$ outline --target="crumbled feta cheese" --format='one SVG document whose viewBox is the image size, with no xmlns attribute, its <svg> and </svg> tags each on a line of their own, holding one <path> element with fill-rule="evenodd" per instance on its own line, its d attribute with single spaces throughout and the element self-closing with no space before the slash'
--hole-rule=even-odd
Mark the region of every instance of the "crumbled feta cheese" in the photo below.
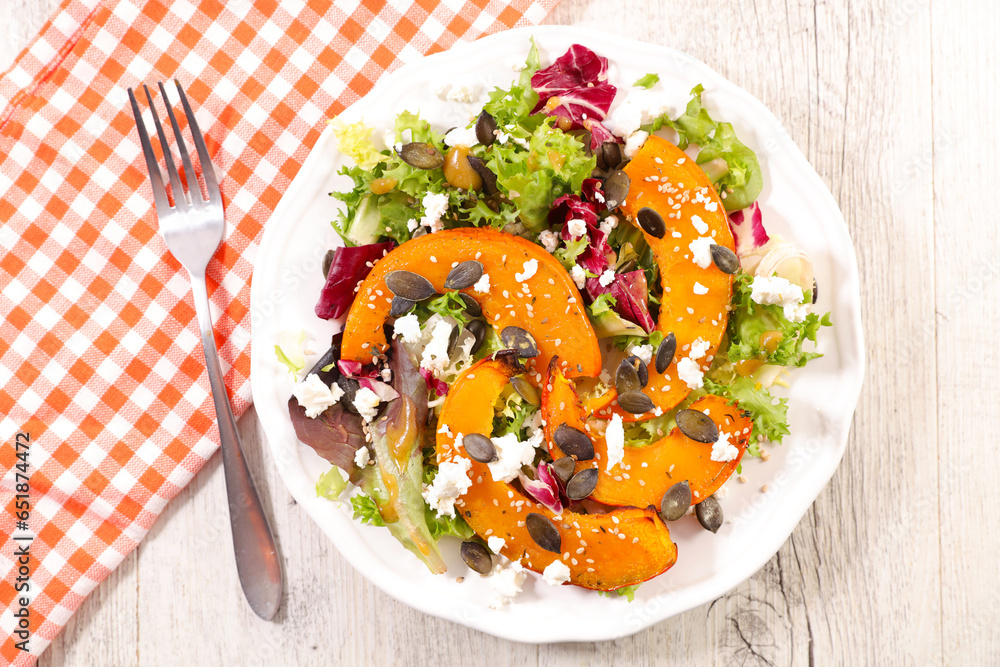
<svg viewBox="0 0 1000 667">
<path fill-rule="evenodd" d="M 542 420 L 542 414 L 541 410 L 536 410 L 533 415 L 530 421 L 526 421 L 526 427 L 528 431 L 529 437 L 535 437 L 537 433 L 541 433 L 543 427 Z"/>
<path fill-rule="evenodd" d="M 499 563 L 495 565 L 489 580 L 493 595 L 489 603 L 490 608 L 499 609 L 513 601 L 521 591 L 522 585 L 526 578 L 526 573 L 519 562 L 513 561 L 505 565 Z"/>
<path fill-rule="evenodd" d="M 490 289 L 490 278 L 488 273 L 484 273 L 481 277 L 473 286 L 474 291 L 478 293 L 489 293 Z"/>
<path fill-rule="evenodd" d="M 511 433 L 498 438 L 490 438 L 497 452 L 498 459 L 487 464 L 493 478 L 496 482 L 509 482 L 516 478 L 522 466 L 529 464 L 533 461 L 537 448 L 542 442 L 543 438 L 541 433 L 537 433 L 524 442 L 520 441 L 515 433 Z"/>
<path fill-rule="evenodd" d="M 442 319 L 435 323 L 432 331 L 430 341 L 423 350 L 421 361 L 421 367 L 431 372 L 436 376 L 443 372 L 450 362 L 448 351 L 448 346 L 452 329 L 451 323 Z"/>
<path fill-rule="evenodd" d="M 708 293 L 708 288 L 703 285 L 699 282 L 696 281 L 693 286 L 693 291 L 695 295 L 704 295 Z"/>
<path fill-rule="evenodd" d="M 479 142 L 474 128 L 455 127 L 446 134 L 444 138 L 444 143 L 448 146 L 455 146 L 462 145 L 468 147 L 476 146 Z"/>
<path fill-rule="evenodd" d="M 647 132 L 640 130 L 633 132 L 628 136 L 624 149 L 624 153 L 627 158 L 632 159 L 638 151 L 645 143 L 649 136 Z"/>
<path fill-rule="evenodd" d="M 666 102 L 666 95 L 659 91 L 633 90 L 618 103 L 613 105 L 603 124 L 616 135 L 623 137 L 627 137 L 643 125 L 651 123 L 655 118 L 672 111 L 672 107 Z"/>
<path fill-rule="evenodd" d="M 614 414 L 605 431 L 605 438 L 607 446 L 607 456 L 606 471 L 610 471 L 624 459 L 624 428 L 622 419 L 619 414 Z"/>
<path fill-rule="evenodd" d="M 419 224 L 416 219 L 412 218 L 406 222 L 406 224 L 408 231 L 413 232 L 418 228 Z"/>
<path fill-rule="evenodd" d="M 531 278 L 536 274 L 538 267 L 538 263 L 537 259 L 531 259 L 523 263 L 523 272 L 519 273 L 515 273 L 515 280 L 518 282 L 523 282 Z"/>
<path fill-rule="evenodd" d="M 574 265 L 570 272 L 571 277 L 572 277 L 577 288 L 582 290 L 585 286 L 587 277 L 584 269 L 578 265 Z"/>
<path fill-rule="evenodd" d="M 495 554 L 500 554 L 501 550 L 506 546 L 506 540 L 498 536 L 489 536 L 487 539 L 488 546 L 491 551 Z"/>
<path fill-rule="evenodd" d="M 697 362 L 689 357 L 684 357 L 679 360 L 677 364 L 677 371 L 678 377 L 681 381 L 685 382 L 688 387 L 693 390 L 703 387 L 703 372 Z"/>
<path fill-rule="evenodd" d="M 691 258 L 692 262 L 701 268 L 706 269 L 711 265 L 712 261 L 711 246 L 715 241 L 710 237 L 702 236 L 691 242 L 688 247 L 691 253 Z"/>
<path fill-rule="evenodd" d="M 378 412 L 378 407 L 380 403 L 380 399 L 372 390 L 367 387 L 362 387 L 356 392 L 354 400 L 354 405 L 362 417 L 369 422 L 375 418 Z"/>
<path fill-rule="evenodd" d="M 425 212 L 424 216 L 419 220 L 421 225 L 428 228 L 430 232 L 436 232 L 442 230 L 444 225 L 441 218 L 448 209 L 449 199 L 448 194 L 428 192 L 424 196 L 421 202 Z"/>
<path fill-rule="evenodd" d="M 437 431 L 437 433 L 444 434 L 451 438 L 452 434 L 450 428 L 448 424 L 442 424 L 440 428 Z"/>
<path fill-rule="evenodd" d="M 386 367 L 381 370 L 379 374 L 382 380 L 387 383 L 391 382 L 392 377 L 392 373 L 390 368 Z"/>
<path fill-rule="evenodd" d="M 786 318 L 791 322 L 802 322 L 809 313 L 811 304 L 804 304 L 797 306 L 784 306 L 783 310 Z"/>
<path fill-rule="evenodd" d="M 394 325 L 394 333 L 403 343 L 413 344 L 419 341 L 421 334 L 419 319 L 415 313 L 412 313 L 396 319 Z"/>
<path fill-rule="evenodd" d="M 600 229 L 603 233 L 608 234 L 618 226 L 619 220 L 617 217 L 618 216 L 610 215 L 600 222 Z"/>
<path fill-rule="evenodd" d="M 556 559 L 543 569 L 543 580 L 551 586 L 557 586 L 570 581 L 570 571 L 567 565 L 561 559 Z"/>
<path fill-rule="evenodd" d="M 510 134 L 498 129 L 493 131 L 498 143 L 503 144 L 507 143 L 511 136 Z"/>
<path fill-rule="evenodd" d="M 644 345 L 633 345 L 629 351 L 629 353 L 639 358 L 643 363 L 648 365 L 651 362 L 654 351 L 653 346 L 649 344 Z"/>
<path fill-rule="evenodd" d="M 705 223 L 701 217 L 697 215 L 691 215 L 691 222 L 694 227 L 699 234 L 703 235 L 707 233 L 709 229 L 708 223 Z"/>
<path fill-rule="evenodd" d="M 573 219 L 567 222 L 567 229 L 569 234 L 574 238 L 580 237 L 586 234 L 587 228 L 585 221 L 578 219 Z"/>
<path fill-rule="evenodd" d="M 735 460 L 739 454 L 738 448 L 729 442 L 730 435 L 720 431 L 718 439 L 713 445 L 710 457 L 712 461 L 721 462 L 729 462 Z"/>
<path fill-rule="evenodd" d="M 370 461 L 370 453 L 367 446 L 361 446 L 355 453 L 354 461 L 357 467 L 364 468 Z"/>
<path fill-rule="evenodd" d="M 611 269 L 606 269 L 602 274 L 599 279 L 600 285 L 606 287 L 613 283 L 615 280 L 615 272 Z"/>
<path fill-rule="evenodd" d="M 692 342 L 688 354 L 689 358 L 693 360 L 700 360 L 711 346 L 709 342 L 699 337 Z"/>
<path fill-rule="evenodd" d="M 530 145 L 527 139 L 516 137 L 511 137 L 512 141 L 519 146 L 525 149 L 529 149 Z"/>
<path fill-rule="evenodd" d="M 446 96 L 447 100 L 465 103 L 471 103 L 475 102 L 479 95 L 479 86 L 469 83 L 457 83 L 452 85 Z"/>
<path fill-rule="evenodd" d="M 327 386 L 316 373 L 312 373 L 293 387 L 293 394 L 301 406 L 305 408 L 307 417 L 315 418 L 329 407 L 337 403 L 344 393 L 338 384 Z"/>
<path fill-rule="evenodd" d="M 464 457 L 457 457 L 455 461 L 449 461 L 441 463 L 431 484 L 424 487 L 422 494 L 429 507 L 437 512 L 437 516 L 455 516 L 455 500 L 466 493 L 472 483 L 468 473 L 471 468 L 471 461 Z M 460 444 L 460 436 L 456 440 L 456 445 Z"/>
<path fill-rule="evenodd" d="M 403 142 L 396 142 L 393 146 L 394 149 L 396 153 L 402 152 L 401 151 L 403 146 Z"/>
<path fill-rule="evenodd" d="M 431 88 L 433 94 L 443 100 L 445 100 L 448 92 L 450 88 L 450 82 L 439 82 Z"/>
<path fill-rule="evenodd" d="M 552 253 L 557 249 L 559 242 L 559 237 L 556 233 L 549 230 L 545 230 L 539 234 L 539 243 L 544 247 L 547 252 Z"/>
<path fill-rule="evenodd" d="M 756 276 L 751 285 L 751 299 L 756 303 L 763 305 L 798 306 L 805 298 L 801 287 L 781 277 L 774 277 Z"/>
</svg>

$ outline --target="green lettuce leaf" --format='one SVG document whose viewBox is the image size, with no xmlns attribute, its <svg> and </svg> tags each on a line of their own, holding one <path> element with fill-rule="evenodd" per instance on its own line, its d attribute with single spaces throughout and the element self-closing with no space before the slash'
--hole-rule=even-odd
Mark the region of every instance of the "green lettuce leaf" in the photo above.
<svg viewBox="0 0 1000 667">
<path fill-rule="evenodd" d="M 754 422 L 754 435 L 763 435 L 770 442 L 779 443 L 789 432 L 787 417 L 788 398 L 775 398 L 755 380 L 749 377 L 738 377 L 727 384 L 719 384 L 706 375 L 704 382 L 704 388 L 708 393 L 724 397 L 731 402 L 736 401 L 740 408 L 749 412 Z M 755 439 L 747 450 L 752 456 L 760 457 L 760 449 Z"/>
<path fill-rule="evenodd" d="M 641 584 L 636 584 L 634 585 L 621 587 L 612 591 L 597 591 L 602 596 L 611 598 L 610 597 L 618 596 L 627 598 L 628 602 L 633 602 L 635 593 Z"/>
<path fill-rule="evenodd" d="M 378 526 L 384 526 L 386 525 L 379 511 L 377 503 L 369 496 L 363 493 L 359 493 L 350 499 L 353 507 L 353 518 L 359 520 L 363 523 Z"/>
<path fill-rule="evenodd" d="M 331 500 L 338 500 L 340 495 L 347 486 L 347 474 L 338 467 L 334 465 L 331 469 L 321 475 L 316 485 L 316 492 L 318 497 L 322 497 Z"/>
<path fill-rule="evenodd" d="M 307 336 L 306 332 L 302 329 L 291 331 L 282 331 L 279 335 L 280 344 L 274 345 L 274 350 L 278 361 L 286 366 L 294 378 L 298 380 L 298 375 L 305 367 L 305 360 L 303 346 Z"/>
<path fill-rule="evenodd" d="M 659 75 L 655 73 L 648 73 L 633 83 L 633 87 L 639 87 L 647 90 L 653 87 L 660 79 Z"/>
<path fill-rule="evenodd" d="M 348 124 L 337 117 L 329 121 L 339 152 L 350 157 L 358 166 L 364 169 L 372 167 L 383 159 L 382 155 L 375 147 L 371 139 L 372 129 L 362 122 Z"/>
</svg>

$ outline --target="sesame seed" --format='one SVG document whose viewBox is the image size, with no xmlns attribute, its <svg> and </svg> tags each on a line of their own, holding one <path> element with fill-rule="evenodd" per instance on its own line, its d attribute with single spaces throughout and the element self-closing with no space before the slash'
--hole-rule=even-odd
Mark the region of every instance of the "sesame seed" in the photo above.
<svg viewBox="0 0 1000 667">
<path fill-rule="evenodd" d="M 436 263 L 437 261 L 436 257 L 432 255 L 431 257 L 430 255 L 430 260 L 432 263 Z"/>
<path fill-rule="evenodd" d="M 623 540 L 626 539 L 626 535 L 623 533 L 618 533 L 617 535 L 619 539 Z"/>
</svg>

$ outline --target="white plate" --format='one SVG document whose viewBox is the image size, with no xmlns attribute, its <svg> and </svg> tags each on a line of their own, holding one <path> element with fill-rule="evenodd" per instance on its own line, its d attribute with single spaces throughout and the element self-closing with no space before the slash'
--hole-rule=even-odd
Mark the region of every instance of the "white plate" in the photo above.
<svg viewBox="0 0 1000 667">
<path fill-rule="evenodd" d="M 545 26 L 506 32 L 423 59 L 383 78 L 370 94 L 343 113 L 343 118 L 386 129 L 401 109 L 417 110 L 442 130 L 467 122 L 467 117 L 431 92 L 440 83 L 469 83 L 485 88 L 508 85 L 515 76 L 510 64 L 523 61 L 533 35 L 546 66 L 574 43 L 583 43 L 611 61 L 610 80 L 619 87 L 619 100 L 637 78 L 652 70 L 660 74 L 658 89 L 681 111 L 695 83 L 705 85 L 704 101 L 714 118 L 733 122 L 741 139 L 756 151 L 763 167 L 765 184 L 760 200 L 767 228 L 799 243 L 814 261 L 820 291 L 819 312 L 831 311 L 835 327 L 822 331 L 819 349 L 826 355 L 796 372 L 789 392 L 791 434 L 782 445 L 770 446 L 770 462 L 744 462 L 745 485 L 733 480 L 722 503 L 728 520 L 716 536 L 701 529 L 691 515 L 670 526 L 679 548 L 678 565 L 640 588 L 633 603 L 568 586 L 550 587 L 531 573 L 516 604 L 498 611 L 487 608 L 488 582 L 470 572 L 458 557 L 457 543 L 445 547 L 448 575 L 434 576 L 385 531 L 351 520 L 349 503 L 337 504 L 315 497 L 315 481 L 330 466 L 297 440 L 285 410 L 293 380 L 272 352 L 282 329 L 308 330 L 317 356 L 340 326 L 314 317 L 313 308 L 323 282 L 320 267 L 324 252 L 338 243 L 330 224 L 337 209 L 327 193 L 345 185 L 336 172 L 345 160 L 336 152 L 329 129 L 325 130 L 266 227 L 256 261 L 252 285 L 252 389 L 256 408 L 287 488 L 355 568 L 386 593 L 417 609 L 501 637 L 524 642 L 592 641 L 623 637 L 721 596 L 753 574 L 776 553 L 832 475 L 843 454 L 864 371 L 858 273 L 854 251 L 844 220 L 831 194 L 777 120 L 759 101 L 692 57 L 664 47 L 627 41 L 581 28 Z M 316 592 L 339 601 L 340 591 Z"/>
</svg>

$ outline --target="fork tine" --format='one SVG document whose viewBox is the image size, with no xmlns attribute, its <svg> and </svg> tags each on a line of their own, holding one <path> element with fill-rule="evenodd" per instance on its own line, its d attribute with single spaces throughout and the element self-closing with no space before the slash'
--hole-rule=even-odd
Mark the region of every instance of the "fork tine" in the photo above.
<svg viewBox="0 0 1000 667">
<path fill-rule="evenodd" d="M 218 205 L 222 204 L 221 194 L 212 163 L 209 157 L 204 139 L 196 120 L 195 116 L 184 91 L 179 81 L 175 79 L 175 83 L 181 99 L 195 146 L 203 169 L 203 176 L 205 181 L 210 202 Z"/>
<path fill-rule="evenodd" d="M 128 92 L 133 114 L 139 134 L 140 140 L 151 182 L 157 213 L 161 216 L 170 209 L 169 203 L 162 178 L 149 136 L 146 130 L 133 89 L 128 87 Z"/>
<path fill-rule="evenodd" d="M 202 195 L 199 183 L 191 162 L 189 154 L 178 123 L 168 98 L 162 82 L 158 82 L 159 89 L 164 100 L 168 117 L 177 143 L 178 152 L 180 153 L 192 204 L 199 203 L 206 201 Z"/>
<path fill-rule="evenodd" d="M 178 208 L 183 208 L 186 203 L 184 192 L 173 158 L 168 141 L 155 108 L 148 86 L 143 85 L 148 100 L 151 112 L 164 156 L 168 174 L 174 197 L 174 206 Z M 165 100 L 165 104 L 169 106 L 169 101 Z"/>
</svg>

